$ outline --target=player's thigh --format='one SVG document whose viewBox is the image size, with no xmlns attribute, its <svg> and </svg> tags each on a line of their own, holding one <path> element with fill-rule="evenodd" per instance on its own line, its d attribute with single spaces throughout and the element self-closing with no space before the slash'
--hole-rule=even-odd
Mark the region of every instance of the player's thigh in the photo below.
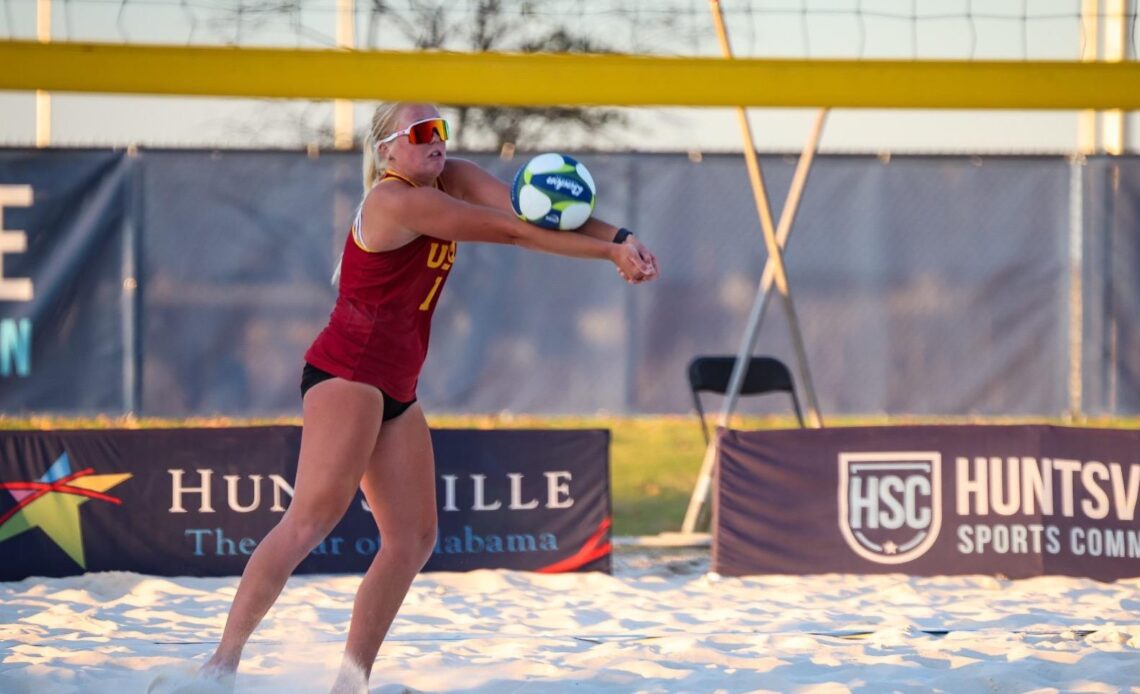
<svg viewBox="0 0 1140 694">
<path fill-rule="evenodd" d="M 366 468 L 380 431 L 383 407 L 383 397 L 378 389 L 368 385 L 336 378 L 321 382 L 307 392 L 303 402 L 304 419 L 298 466 L 289 514 L 317 518 L 339 518 L 350 504 Z"/>
<path fill-rule="evenodd" d="M 384 423 L 368 462 L 361 485 L 380 531 L 383 543 L 389 545 L 393 542 L 423 542 L 426 535 L 434 540 L 437 513 L 434 458 L 429 428 L 418 402 L 398 417 Z"/>
</svg>

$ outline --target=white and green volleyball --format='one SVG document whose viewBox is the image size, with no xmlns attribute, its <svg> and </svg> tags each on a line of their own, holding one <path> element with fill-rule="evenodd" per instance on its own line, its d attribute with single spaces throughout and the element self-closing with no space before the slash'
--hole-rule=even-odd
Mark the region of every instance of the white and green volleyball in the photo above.
<svg viewBox="0 0 1140 694">
<path fill-rule="evenodd" d="M 556 153 L 544 153 L 533 158 L 516 172 L 511 189 L 511 200 L 513 208 L 521 219 L 548 229 L 559 230 L 573 230 L 584 224 L 593 211 L 596 197 L 596 187 L 593 179 L 586 167 L 567 155 Z"/>
</svg>

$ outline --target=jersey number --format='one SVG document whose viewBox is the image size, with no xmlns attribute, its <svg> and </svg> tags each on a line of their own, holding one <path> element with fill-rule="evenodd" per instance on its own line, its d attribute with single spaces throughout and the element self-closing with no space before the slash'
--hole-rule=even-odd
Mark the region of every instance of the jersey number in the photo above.
<svg viewBox="0 0 1140 694">
<path fill-rule="evenodd" d="M 419 309 L 421 311 L 426 311 L 430 310 L 431 304 L 437 293 L 443 279 L 443 276 L 437 276 L 433 285 L 424 301 L 420 304 Z"/>
</svg>

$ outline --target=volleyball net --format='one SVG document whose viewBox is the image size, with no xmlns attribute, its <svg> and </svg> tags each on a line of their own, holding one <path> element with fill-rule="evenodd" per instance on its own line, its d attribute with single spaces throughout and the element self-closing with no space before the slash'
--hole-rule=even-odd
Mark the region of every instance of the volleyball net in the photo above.
<svg viewBox="0 0 1140 694">
<path fill-rule="evenodd" d="M 375 100 L 429 100 L 459 117 L 458 133 L 479 132 L 459 148 L 488 150 L 482 163 L 509 179 L 514 149 L 633 149 L 634 156 L 595 164 L 613 182 L 602 194 L 602 214 L 641 228 L 675 269 L 651 300 L 629 301 L 601 313 L 626 317 L 625 337 L 591 328 L 591 306 L 571 328 L 588 345 L 624 345 L 629 363 L 612 379 L 613 402 L 629 411 L 671 411 L 688 396 L 679 383 L 660 388 L 641 368 L 671 373 L 694 352 L 734 342 L 755 292 L 757 266 L 768 263 L 766 286 L 780 285 L 782 271 L 773 265 L 795 221 L 796 199 L 808 190 L 792 275 L 812 288 L 804 341 L 832 391 L 821 398 L 832 411 L 988 412 L 1083 410 L 1092 381 L 1103 386 L 1098 408 L 1130 411 L 1134 364 L 1117 346 L 1133 302 L 1134 269 L 1113 259 L 1129 240 L 1131 170 L 1111 162 L 1085 168 L 1062 157 L 985 168 L 970 156 L 991 151 L 1125 152 L 1140 93 L 1135 1 L 1068 0 L 940 3 L 902 0 L 575 3 L 404 0 L 281 2 L 0 0 L 0 64 L 0 97 L 11 142 L 32 132 L 31 105 L 60 131 L 89 121 L 86 137 L 48 136 L 44 143 L 158 144 L 353 147 Z M 707 157 L 710 150 L 799 149 L 807 138 L 806 152 L 868 150 L 878 157 L 857 163 L 830 159 L 806 187 L 808 157 L 769 160 L 774 201 L 750 170 L 755 213 L 736 159 Z M 916 395 L 913 384 L 936 374 L 917 353 L 969 354 L 978 345 L 1001 355 L 973 380 L 948 364 L 941 396 Z M 334 183 L 343 199 L 320 230 L 341 229 L 360 192 L 351 161 Z M 1032 353 L 1046 365 L 1027 368 L 1023 338 L 1000 329 L 1007 314 L 1055 347 Z M 967 151 L 950 169 L 933 160 L 887 163 L 906 148 Z M 659 324 L 676 347 L 648 361 L 642 351 L 660 344 L 635 337 Z M 872 354 L 878 369 L 855 371 L 818 353 Z M 634 155 L 661 149 L 689 150 L 667 167 Z M 1008 307 L 975 288 L 1015 287 Z M 726 107 L 737 107 L 757 127 L 743 136 Z M 203 113 L 253 103 L 257 108 L 219 120 Z M 818 109 L 835 109 L 822 133 L 807 128 Z M 677 338 L 687 315 L 703 327 L 689 340 Z M 209 198 L 220 172 L 202 174 L 200 194 Z M 195 130 L 187 111 L 216 127 Z M 286 134 L 270 142 L 264 133 L 275 126 Z M 590 119 L 574 109 L 619 116 Z M 687 167 L 705 161 L 699 180 Z M 993 389 L 994 380 L 1025 386 Z M 712 19 L 723 17 L 723 42 Z M 692 239 L 692 228 L 716 230 Z M 252 180 L 239 166 L 234 179 Z"/>
<path fill-rule="evenodd" d="M 512 135 L 524 146 L 556 142 L 619 148 L 624 137 L 638 150 L 667 148 L 669 128 L 647 125 L 646 109 L 737 106 L 790 108 L 1132 110 L 1140 99 L 1135 0 L 1064 0 L 940 3 L 915 0 L 835 0 L 831 2 L 748 0 L 718 3 L 735 61 L 725 65 L 707 2 L 593 1 L 568 5 L 527 1 L 355 0 L 179 0 L 4 0 L 0 18 L 0 59 L 12 68 L 0 75 L 0 88 L 11 94 L 39 90 L 43 113 L 46 93 L 206 96 L 267 101 L 249 120 L 295 122 L 283 142 L 350 145 L 363 129 L 363 103 L 378 100 L 428 100 L 462 109 L 544 109 L 547 120 L 558 121 L 550 109 L 581 107 L 640 107 L 631 118 L 594 119 L 575 131 L 575 118 L 564 118 L 558 141 L 540 129 Z M 1086 115 L 1080 149 L 1126 150 L 1129 118 L 1119 114 L 1096 122 Z M 496 113 L 467 120 L 466 146 L 496 149 L 512 136 L 475 136 L 477 130 L 502 131 L 493 121 L 512 116 Z M 712 139 L 696 148 L 732 149 L 727 140 Z M 1014 136 L 1012 149 L 1048 149 Z M 996 129 L 1018 130 L 1016 122 L 992 120 Z M 57 104 L 57 120 L 66 119 L 67 103 Z M 213 140 L 225 140 L 225 129 L 210 133 Z M 790 149 L 788 140 L 776 140 L 775 147 Z M 647 129 L 656 135 L 637 139 Z"/>
</svg>

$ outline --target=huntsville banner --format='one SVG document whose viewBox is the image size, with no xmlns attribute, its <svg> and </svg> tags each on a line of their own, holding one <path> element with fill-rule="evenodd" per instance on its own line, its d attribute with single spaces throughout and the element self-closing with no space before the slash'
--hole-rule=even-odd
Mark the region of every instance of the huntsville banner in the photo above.
<svg viewBox="0 0 1140 694">
<path fill-rule="evenodd" d="M 165 576 L 219 576 L 240 574 L 256 545 L 279 520 L 292 498 L 300 436 L 299 426 L 199 429 L 0 432 L 0 580 L 18 580 L 30 576 L 66 576 L 91 571 L 126 571 Z M 608 430 L 434 430 L 439 528 L 436 546 L 425 570 L 452 571 L 498 568 L 546 572 L 611 570 Z M 353 573 L 365 571 L 383 542 L 359 490 L 345 517 L 299 567 L 298 573 Z"/>
<path fill-rule="evenodd" d="M 1140 477 L 1140 431 L 1028 426 L 908 426 L 750 432 L 720 429 L 717 499 L 712 566 L 721 575 L 848 573 L 903 573 L 915 575 L 987 574 L 1018 578 L 1046 575 L 1067 575 L 1109 580 L 1140 575 L 1140 525 L 1136 517 Z"/>
</svg>

